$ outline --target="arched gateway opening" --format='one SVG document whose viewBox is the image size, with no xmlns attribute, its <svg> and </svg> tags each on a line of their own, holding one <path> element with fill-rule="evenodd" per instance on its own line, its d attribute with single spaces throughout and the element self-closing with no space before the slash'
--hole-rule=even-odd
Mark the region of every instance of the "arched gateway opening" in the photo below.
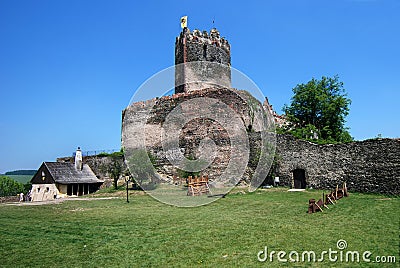
<svg viewBox="0 0 400 268">
<path fill-rule="evenodd" d="M 293 171 L 293 176 L 294 184 L 293 184 L 295 189 L 305 189 L 306 187 L 306 179 L 305 170 L 303 169 L 296 169 L 294 170 Z"/>
</svg>

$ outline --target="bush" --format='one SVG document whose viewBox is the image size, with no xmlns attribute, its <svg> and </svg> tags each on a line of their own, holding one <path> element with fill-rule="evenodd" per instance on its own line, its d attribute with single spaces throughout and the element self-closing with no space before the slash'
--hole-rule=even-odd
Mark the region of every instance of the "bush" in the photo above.
<svg viewBox="0 0 400 268">
<path fill-rule="evenodd" d="M 8 196 L 13 196 L 25 191 L 25 189 L 24 184 L 17 182 L 10 178 L 6 176 L 0 176 L 0 195 L 1 197 Z"/>
<path fill-rule="evenodd" d="M 122 158 L 124 157 L 124 153 L 122 148 L 120 151 L 114 152 L 112 153 L 102 152 L 96 155 L 98 157 L 109 157 L 109 156 L 117 158 Z"/>
<path fill-rule="evenodd" d="M 23 193 L 26 194 L 32 189 L 32 185 L 29 180 L 27 183 L 23 184 L 24 188 L 24 189 Z"/>
</svg>

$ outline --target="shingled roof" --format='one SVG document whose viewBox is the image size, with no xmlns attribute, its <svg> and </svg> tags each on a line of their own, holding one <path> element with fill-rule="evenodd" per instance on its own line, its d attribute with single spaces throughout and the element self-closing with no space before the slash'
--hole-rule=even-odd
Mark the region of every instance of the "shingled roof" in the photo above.
<svg viewBox="0 0 400 268">
<path fill-rule="evenodd" d="M 84 164 L 82 170 L 76 170 L 74 163 L 58 162 L 44 162 L 38 172 L 45 168 L 51 176 L 54 182 L 63 184 L 86 183 L 100 183 L 104 181 L 99 180 L 94 173 L 87 164 Z M 36 175 L 32 178 L 32 183 L 36 183 L 34 182 Z"/>
</svg>

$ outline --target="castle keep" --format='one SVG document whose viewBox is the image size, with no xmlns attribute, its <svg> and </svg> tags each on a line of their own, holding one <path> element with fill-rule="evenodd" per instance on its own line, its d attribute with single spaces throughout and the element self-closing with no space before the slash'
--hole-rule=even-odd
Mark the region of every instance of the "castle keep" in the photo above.
<svg viewBox="0 0 400 268">
<path fill-rule="evenodd" d="M 201 153 L 201 140 L 211 139 L 216 145 L 214 161 L 201 173 L 209 176 L 210 180 L 221 175 L 228 166 L 232 152 L 231 139 L 220 123 L 209 119 L 199 118 L 184 124 L 177 136 L 179 147 L 176 151 L 164 151 L 162 132 L 169 114 L 176 109 L 184 110 L 182 104 L 196 98 L 212 98 L 230 107 L 242 122 L 238 127 L 246 129 L 249 142 L 249 154 L 240 156 L 248 159 L 248 166 L 240 179 L 243 184 L 250 183 L 256 170 L 256 164 L 260 159 L 260 149 L 262 145 L 262 129 L 270 130 L 275 124 L 284 124 L 284 118 L 275 113 L 266 98 L 264 106 L 246 91 L 231 89 L 231 50 L 227 40 L 220 37 L 220 33 L 215 28 L 209 32 L 191 31 L 185 27 L 175 41 L 175 94 L 132 103 L 122 113 L 122 147 L 130 150 L 143 149 L 152 155 L 155 168 L 162 180 L 169 183 L 177 174 L 177 168 L 169 160 L 169 156 L 183 152 L 187 156 L 198 157 Z M 280 184 L 294 188 L 304 188 L 331 189 L 346 181 L 350 191 L 382 193 L 400 195 L 400 139 L 381 139 L 333 145 L 318 145 L 286 135 L 276 135 L 276 150 L 273 168 L 264 177 L 266 183 L 272 183 L 273 177 L 280 177 Z M 265 120 L 264 114 L 273 115 Z M 268 121 L 271 117 L 275 122 Z"/>
<path fill-rule="evenodd" d="M 213 86 L 231 88 L 231 74 L 230 67 L 231 63 L 230 46 L 228 42 L 225 38 L 221 37 L 219 31 L 214 27 L 210 32 L 195 30 L 191 33 L 189 28 L 185 27 L 175 41 L 175 93 L 182 93 L 202 89 L 208 87 Z M 196 63 L 194 64 L 185 64 L 187 63 Z"/>
<path fill-rule="evenodd" d="M 261 103 L 248 92 L 231 88 L 230 46 L 227 40 L 220 37 L 219 31 L 214 28 L 209 33 L 196 30 L 191 33 L 188 28 L 184 28 L 176 40 L 175 49 L 175 94 L 144 101 L 132 103 L 123 111 L 122 132 L 122 145 L 125 149 L 128 165 L 134 160 L 135 151 L 141 151 L 146 150 L 154 159 L 153 164 L 157 172 L 157 176 L 161 177 L 156 184 L 171 183 L 173 178 L 180 175 L 190 161 L 194 162 L 198 161 L 196 165 L 201 165 L 202 160 L 208 163 L 204 168 L 200 169 L 202 175 L 209 176 L 211 186 L 232 187 L 243 178 L 248 183 L 255 182 L 254 175 L 269 169 L 272 158 L 265 158 L 265 169 L 256 169 L 257 165 L 248 165 L 249 156 L 259 157 L 261 153 L 261 146 L 249 146 L 250 143 L 262 145 L 265 136 L 260 133 L 266 129 L 274 130 L 273 123 L 267 115 L 270 111 L 265 111 Z M 248 132 L 256 134 L 253 139 L 249 139 Z M 259 152 L 248 152 L 254 148 Z M 141 163 L 135 163 L 136 168 Z"/>
</svg>

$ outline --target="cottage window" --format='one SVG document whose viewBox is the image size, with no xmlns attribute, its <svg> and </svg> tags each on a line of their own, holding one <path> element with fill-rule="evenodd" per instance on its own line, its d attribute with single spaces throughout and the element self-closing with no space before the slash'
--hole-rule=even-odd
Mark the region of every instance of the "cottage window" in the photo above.
<svg viewBox="0 0 400 268">
<path fill-rule="evenodd" d="M 40 186 L 39 188 L 37 188 L 39 194 L 40 190 Z"/>
<path fill-rule="evenodd" d="M 49 187 L 46 187 L 46 192 L 49 192 Z"/>
</svg>

